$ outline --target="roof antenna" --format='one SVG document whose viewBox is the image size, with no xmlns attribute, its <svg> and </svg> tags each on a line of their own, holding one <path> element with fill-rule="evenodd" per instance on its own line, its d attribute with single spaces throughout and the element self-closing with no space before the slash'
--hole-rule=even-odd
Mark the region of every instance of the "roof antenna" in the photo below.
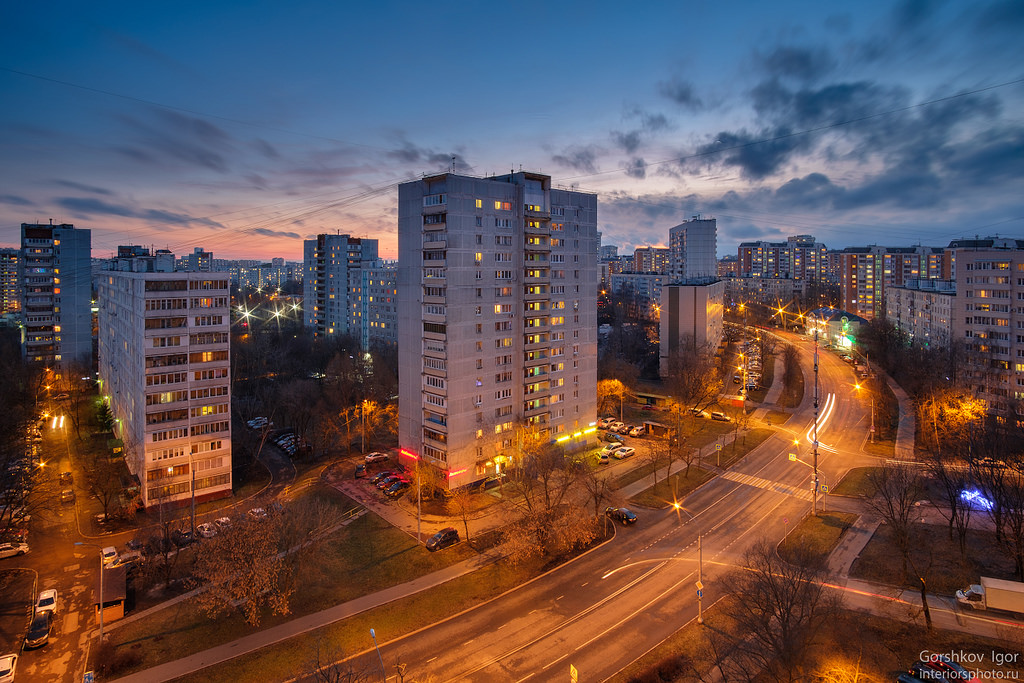
<svg viewBox="0 0 1024 683">
<path fill-rule="evenodd" d="M 452 162 L 451 171 L 453 173 L 455 173 L 456 167 L 456 155 L 452 154 L 451 157 Z"/>
</svg>

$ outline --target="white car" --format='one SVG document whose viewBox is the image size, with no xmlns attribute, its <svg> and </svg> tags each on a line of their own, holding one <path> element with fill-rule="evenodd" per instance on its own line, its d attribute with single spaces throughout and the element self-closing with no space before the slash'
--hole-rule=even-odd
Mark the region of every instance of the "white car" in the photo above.
<svg viewBox="0 0 1024 683">
<path fill-rule="evenodd" d="M 56 614 L 57 609 L 57 604 L 58 596 L 57 591 L 53 589 L 49 589 L 39 593 L 35 609 L 36 614 L 46 611 Z"/>
<path fill-rule="evenodd" d="M 693 415 L 698 418 L 705 418 L 705 419 L 710 417 L 708 411 L 696 408 L 692 408 L 690 412 Z"/>
<path fill-rule="evenodd" d="M 618 432 L 620 428 L 625 424 L 619 421 L 614 421 L 608 426 L 608 430 L 614 432 Z"/>
<path fill-rule="evenodd" d="M 600 419 L 597 423 L 597 427 L 600 429 L 608 429 L 610 425 L 615 422 L 615 418 L 611 417 L 606 417 Z"/>
<path fill-rule="evenodd" d="M 230 529 L 232 525 L 230 518 L 226 517 L 221 517 L 214 520 L 214 524 L 219 531 L 225 531 Z"/>
<path fill-rule="evenodd" d="M 643 436 L 646 432 L 645 428 L 642 425 L 638 425 L 629 430 L 628 435 L 634 437 L 638 437 Z"/>
<path fill-rule="evenodd" d="M 118 558 L 118 553 L 115 547 L 111 546 L 102 548 L 102 555 L 103 563 L 105 567 L 109 566 L 115 562 Z"/>
<path fill-rule="evenodd" d="M 14 683 L 18 656 L 14 654 L 0 656 L 0 683 Z"/>
<path fill-rule="evenodd" d="M 0 559 L 23 555 L 29 552 L 29 546 L 25 543 L 4 543 L 0 545 Z"/>
<path fill-rule="evenodd" d="M 635 455 L 635 448 L 631 447 L 623 447 L 614 452 L 614 457 L 621 460 Z"/>
<path fill-rule="evenodd" d="M 711 419 L 717 421 L 730 422 L 732 418 L 721 412 L 715 411 L 711 413 Z"/>
<path fill-rule="evenodd" d="M 610 455 L 614 453 L 621 448 L 623 448 L 623 444 L 620 442 L 613 442 L 608 444 L 602 449 L 601 454 L 604 455 Z"/>
<path fill-rule="evenodd" d="M 371 452 L 365 456 L 365 462 L 368 463 L 380 462 L 389 460 L 390 456 L 388 454 L 379 452 Z"/>
<path fill-rule="evenodd" d="M 208 522 L 197 525 L 196 530 L 199 536 L 203 538 L 211 538 L 217 535 L 217 528 L 213 523 Z"/>
</svg>

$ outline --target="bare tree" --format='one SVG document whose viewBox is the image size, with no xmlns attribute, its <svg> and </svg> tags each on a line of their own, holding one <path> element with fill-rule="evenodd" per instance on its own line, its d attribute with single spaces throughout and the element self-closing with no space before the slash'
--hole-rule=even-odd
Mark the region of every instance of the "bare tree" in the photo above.
<svg viewBox="0 0 1024 683">
<path fill-rule="evenodd" d="M 912 519 L 915 509 L 915 503 L 923 497 L 924 487 L 921 472 L 915 465 L 899 462 L 891 462 L 870 471 L 866 477 L 877 493 L 867 501 L 868 507 L 880 516 L 890 529 L 901 557 L 904 579 L 908 578 L 908 564 L 912 547 Z"/>
<path fill-rule="evenodd" d="M 465 540 L 468 542 L 470 539 L 468 524 L 469 515 L 472 510 L 472 495 L 466 487 L 463 487 L 450 491 L 446 505 L 449 515 L 460 517 L 464 525 Z"/>
<path fill-rule="evenodd" d="M 318 683 L 366 683 L 377 678 L 378 674 L 376 670 L 368 670 L 364 668 L 356 668 L 353 662 L 346 657 L 343 651 L 325 644 L 322 636 L 315 639 L 313 654 L 305 670 L 304 678 L 311 678 Z"/>
<path fill-rule="evenodd" d="M 762 538 L 744 554 L 745 571 L 734 572 L 723 579 L 723 591 L 734 597 L 725 604 L 724 612 L 738 625 L 733 634 L 724 636 L 725 643 L 717 647 L 730 655 L 719 664 L 727 678 L 768 679 L 787 682 L 808 680 L 808 655 L 830 621 L 836 618 L 841 608 L 839 595 L 822 584 L 825 573 L 824 565 L 799 548 L 792 563 L 781 560 L 773 544 Z"/>
<path fill-rule="evenodd" d="M 663 379 L 674 397 L 686 408 L 703 409 L 715 403 L 722 388 L 721 374 L 716 361 L 715 350 L 708 344 L 698 344 L 692 339 L 682 341 L 678 351 L 669 358 L 668 367 L 668 376 Z"/>
</svg>

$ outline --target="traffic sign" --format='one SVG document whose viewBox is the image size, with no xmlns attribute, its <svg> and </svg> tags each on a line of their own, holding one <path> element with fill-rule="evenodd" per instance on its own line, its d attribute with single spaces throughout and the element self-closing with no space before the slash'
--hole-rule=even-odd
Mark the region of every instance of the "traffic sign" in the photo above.
<svg viewBox="0 0 1024 683">
<path fill-rule="evenodd" d="M 94 683 L 94 671 L 88 671 L 84 673 L 83 679 L 83 683 Z"/>
<path fill-rule="evenodd" d="M 788 459 L 791 461 L 796 461 L 797 457 L 795 453 L 789 453 L 788 455 Z"/>
<path fill-rule="evenodd" d="M 828 493 L 829 489 L 828 485 L 824 484 L 822 484 L 820 488 L 822 493 Z"/>
<path fill-rule="evenodd" d="M 723 449 L 722 444 L 718 443 L 720 444 L 716 444 L 716 451 L 720 451 Z"/>
<path fill-rule="evenodd" d="M 703 589 L 704 585 L 703 585 L 702 581 L 698 580 L 695 585 L 698 591 Z"/>
<path fill-rule="evenodd" d="M 697 592 L 697 598 L 700 599 L 702 598 L 702 593 L 703 593 L 702 589 L 698 589 Z"/>
<path fill-rule="evenodd" d="M 570 665 L 570 675 L 572 683 L 578 683 L 578 672 L 574 665 Z"/>
</svg>

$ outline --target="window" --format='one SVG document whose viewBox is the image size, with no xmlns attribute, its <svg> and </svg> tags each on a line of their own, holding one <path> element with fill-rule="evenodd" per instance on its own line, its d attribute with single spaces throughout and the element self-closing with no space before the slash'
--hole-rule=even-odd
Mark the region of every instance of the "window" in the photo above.
<svg viewBox="0 0 1024 683">
<path fill-rule="evenodd" d="M 423 204 L 425 207 L 441 205 L 446 203 L 446 195 L 442 193 L 436 194 L 428 195 L 424 196 L 423 200 Z"/>
</svg>

